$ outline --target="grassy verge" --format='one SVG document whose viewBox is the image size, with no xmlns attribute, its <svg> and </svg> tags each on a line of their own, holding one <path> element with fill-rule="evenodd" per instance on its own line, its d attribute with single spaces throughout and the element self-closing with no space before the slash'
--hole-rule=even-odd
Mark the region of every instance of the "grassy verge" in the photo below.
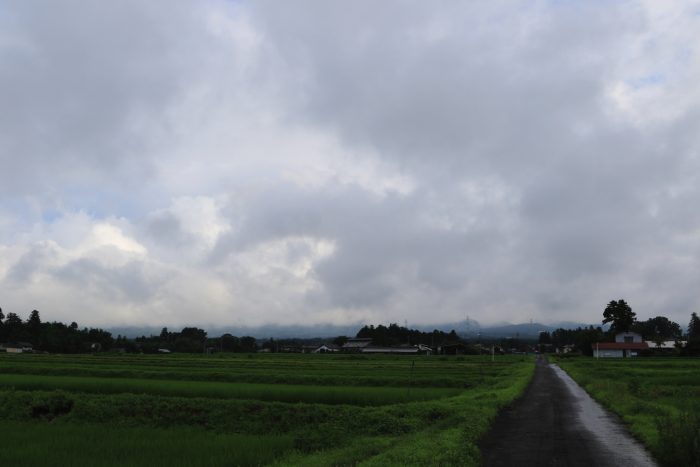
<svg viewBox="0 0 700 467">
<path fill-rule="evenodd" d="M 632 433 L 646 445 L 663 466 L 700 466 L 700 360 L 693 360 L 677 358 L 596 359 L 581 357 L 577 358 L 559 358 L 556 363 L 564 369 L 592 396 L 607 408 L 619 415 L 629 427 Z"/>
</svg>

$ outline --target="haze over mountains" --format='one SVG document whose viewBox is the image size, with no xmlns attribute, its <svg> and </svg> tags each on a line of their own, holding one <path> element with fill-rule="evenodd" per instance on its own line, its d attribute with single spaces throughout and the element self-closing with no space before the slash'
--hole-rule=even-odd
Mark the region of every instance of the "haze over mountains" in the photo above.
<svg viewBox="0 0 700 467">
<path fill-rule="evenodd" d="M 409 328 L 427 332 L 435 329 L 447 332 L 454 329 L 461 337 L 469 339 L 486 338 L 517 337 L 530 339 L 538 337 L 540 331 L 552 331 L 559 328 L 573 329 L 579 327 L 589 326 L 589 324 L 570 322 L 562 322 L 546 324 L 538 323 L 525 323 L 515 324 L 507 323 L 481 326 L 475 320 L 471 320 L 468 329 L 464 321 L 431 325 L 409 325 Z M 272 325 L 256 327 L 232 327 L 220 326 L 204 327 L 210 337 L 216 337 L 228 332 L 238 336 L 249 335 L 259 339 L 276 338 L 330 338 L 340 336 L 354 336 L 364 324 L 359 324 L 341 326 L 333 325 L 290 326 L 278 325 Z M 119 335 L 131 337 L 158 335 L 163 328 L 149 327 L 113 327 L 108 329 L 114 336 Z M 177 331 L 177 328 L 169 328 L 170 331 Z M 601 324 L 592 323 L 597 327 Z"/>
</svg>

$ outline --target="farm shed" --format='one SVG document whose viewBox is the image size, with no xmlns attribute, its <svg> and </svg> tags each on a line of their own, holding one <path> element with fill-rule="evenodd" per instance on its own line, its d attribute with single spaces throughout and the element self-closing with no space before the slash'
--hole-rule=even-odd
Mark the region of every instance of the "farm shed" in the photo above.
<svg viewBox="0 0 700 467">
<path fill-rule="evenodd" d="M 419 353 L 419 347 L 388 347 L 368 346 L 361 349 L 361 353 L 382 354 L 404 354 L 415 355 Z"/>
<path fill-rule="evenodd" d="M 678 353 L 686 346 L 687 342 L 679 340 L 669 340 L 667 341 L 656 342 L 652 341 L 648 341 L 649 348 L 652 355 L 674 355 Z"/>
<path fill-rule="evenodd" d="M 325 344 L 318 347 L 314 350 L 313 349 L 313 353 L 325 353 L 338 352 L 340 348 L 336 345 L 332 344 Z"/>
<path fill-rule="evenodd" d="M 671 350 L 676 350 L 674 349 L 685 347 L 688 341 L 677 340 L 679 341 L 673 340 L 666 340 L 668 341 L 654 342 L 650 343 L 650 348 L 654 349 Z"/>
<path fill-rule="evenodd" d="M 347 340 L 347 341 L 342 347 L 342 351 L 353 352 L 359 352 L 364 348 L 370 345 L 372 340 L 371 338 L 352 338 Z"/>
<path fill-rule="evenodd" d="M 469 349 L 466 344 L 460 343 L 451 343 L 447 344 L 444 344 L 438 348 L 438 353 L 446 355 L 463 355 L 467 354 Z"/>
</svg>

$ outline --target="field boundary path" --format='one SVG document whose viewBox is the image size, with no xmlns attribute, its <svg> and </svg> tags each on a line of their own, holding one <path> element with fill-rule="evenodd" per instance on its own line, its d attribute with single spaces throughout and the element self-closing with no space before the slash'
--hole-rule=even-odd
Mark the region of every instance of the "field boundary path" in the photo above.
<svg viewBox="0 0 700 467">
<path fill-rule="evenodd" d="M 605 410 L 559 367 L 549 364 L 545 358 L 538 357 L 532 381 L 521 398 L 498 415 L 492 429 L 480 443 L 482 454 L 482 465 L 486 467 L 570 466 L 575 467 L 605 466 L 616 467 L 624 466 L 649 467 L 657 465 L 639 442 L 632 438 L 617 417 Z"/>
</svg>

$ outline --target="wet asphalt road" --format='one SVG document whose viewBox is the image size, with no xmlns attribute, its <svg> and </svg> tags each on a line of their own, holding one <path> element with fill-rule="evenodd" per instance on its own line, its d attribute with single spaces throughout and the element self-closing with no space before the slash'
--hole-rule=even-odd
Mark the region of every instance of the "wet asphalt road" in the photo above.
<svg viewBox="0 0 700 467">
<path fill-rule="evenodd" d="M 626 433 L 624 429 L 614 418 L 601 411 L 589 428 L 585 425 L 593 402 L 582 390 L 575 391 L 573 380 L 566 381 L 542 358 L 538 358 L 533 379 L 522 397 L 498 416 L 492 429 L 480 444 L 482 455 L 482 465 L 486 467 L 525 467 L 570 466 L 575 467 L 608 466 L 612 467 L 654 465 L 646 453 Z M 617 438 L 613 444 L 605 439 L 608 433 L 614 433 Z"/>
</svg>

